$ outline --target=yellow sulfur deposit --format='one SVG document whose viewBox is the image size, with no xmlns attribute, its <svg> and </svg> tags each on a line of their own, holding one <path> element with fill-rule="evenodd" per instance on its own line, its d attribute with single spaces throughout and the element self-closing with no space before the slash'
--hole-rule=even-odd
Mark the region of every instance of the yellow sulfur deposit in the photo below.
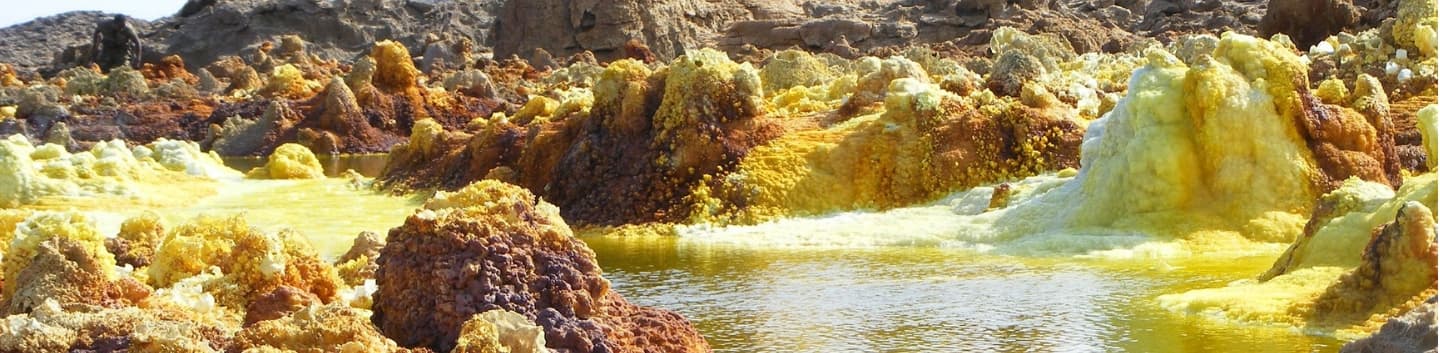
<svg viewBox="0 0 1440 353">
<path fill-rule="evenodd" d="M 560 105 L 560 102 L 543 96 L 531 96 L 526 104 L 522 106 L 520 110 L 516 112 L 514 117 L 510 119 L 519 125 L 526 125 L 538 118 L 545 118 L 554 115 Z"/>
<path fill-rule="evenodd" d="M 16 226 L 27 219 L 33 212 L 21 209 L 10 209 L 0 209 L 0 255 L 8 252 L 9 247 L 14 238 Z"/>
<path fill-rule="evenodd" d="M 1417 49 L 1423 54 L 1434 57 L 1436 50 L 1436 33 L 1437 27 L 1436 2 L 1431 0 L 1400 0 L 1391 33 L 1394 43 L 1405 48 Z"/>
<path fill-rule="evenodd" d="M 593 111 L 602 116 L 612 117 L 603 123 L 607 130 L 630 135 L 639 135 L 647 126 L 647 117 L 645 116 L 647 92 L 653 88 L 651 82 L 647 81 L 653 74 L 652 70 L 639 61 L 629 59 L 613 62 L 602 72 L 593 89 Z"/>
<path fill-rule="evenodd" d="M 172 202 L 196 198 L 214 192 L 206 179 L 228 178 L 239 174 L 223 166 L 217 155 L 201 153 L 195 143 L 160 139 L 148 145 L 127 148 L 124 142 L 118 140 L 97 143 L 88 151 L 71 154 L 59 145 L 49 144 L 34 147 L 22 135 L 14 135 L 0 141 L 0 206 L 40 205 L 58 208 L 70 202 L 82 202 L 99 198 L 115 199 L 116 205 L 151 202 Z"/>
<path fill-rule="evenodd" d="M 115 257 L 105 250 L 104 236 L 95 229 L 93 222 L 82 214 L 76 213 L 46 213 L 36 213 L 15 226 L 14 237 L 4 253 L 0 266 L 3 270 L 3 280 L 13 280 L 28 265 L 42 243 L 54 238 L 63 238 L 75 241 L 85 248 L 87 253 L 94 254 L 98 263 L 107 264 L 115 264 Z M 13 298 L 17 285 L 5 285 L 0 291 L 0 298 Z M 115 279 L 114 266 L 102 267 L 102 279 L 111 280 Z"/>
<path fill-rule="evenodd" d="M 1406 310 L 1413 308 L 1415 301 L 1434 295 L 1436 283 L 1436 224 L 1434 211 L 1421 202 L 1406 201 L 1394 215 L 1393 222 L 1373 232 L 1373 237 L 1364 247 L 1361 264 L 1328 286 L 1325 291 L 1308 306 L 1300 306 L 1297 310 L 1308 314 L 1311 323 L 1331 327 L 1342 326 L 1359 321 L 1360 330 L 1374 330 L 1383 321 L 1383 317 L 1372 317 L 1393 309 Z"/>
<path fill-rule="evenodd" d="M 311 96 L 322 88 L 322 83 L 306 79 L 303 72 L 291 64 L 284 64 L 274 68 L 270 75 L 266 84 L 258 93 L 263 96 L 272 97 L 280 97 L 292 99 L 297 99 Z"/>
<path fill-rule="evenodd" d="M 466 321 L 461 328 L 457 339 L 451 353 L 508 353 L 511 351 L 501 346 L 497 336 L 495 325 L 477 316 Z"/>
<path fill-rule="evenodd" d="M 1432 173 L 1411 178 L 1396 193 L 1384 185 L 1352 179 L 1346 181 L 1340 188 L 1325 195 L 1320 202 L 1325 212 L 1317 211 L 1316 223 L 1319 228 L 1312 234 L 1296 240 L 1294 244 L 1262 279 L 1276 276 L 1297 269 L 1320 266 L 1354 267 L 1362 263 L 1360 251 L 1371 238 L 1371 232 L 1381 226 L 1394 220 L 1396 212 L 1409 200 L 1435 205 L 1437 189 L 1436 175 Z"/>
<path fill-rule="evenodd" d="M 245 351 L 310 352 L 318 353 L 323 352 L 357 353 L 368 352 L 398 352 L 402 350 L 393 341 L 380 334 L 370 322 L 368 311 L 335 304 L 309 306 L 283 318 L 258 322 L 236 334 L 232 349 Z"/>
<path fill-rule="evenodd" d="M 998 98 L 987 93 L 964 98 L 939 87 L 919 65 L 899 56 L 883 60 L 871 58 L 859 62 L 861 77 L 841 110 L 856 109 L 858 115 L 818 128 L 789 133 L 751 150 L 741 161 L 737 171 L 711 184 L 692 189 L 693 204 L 700 207 L 691 218 L 719 222 L 753 223 L 788 215 L 810 215 L 842 210 L 894 208 L 931 200 L 950 192 L 980 184 L 1027 176 L 1064 164 L 1067 152 L 1056 149 L 1059 139 L 1080 137 L 1080 125 L 1073 112 L 1026 107 L 1013 98 Z M 715 198 L 742 199 L 743 207 L 716 204 Z M 884 103 L 876 106 L 856 102 L 879 99 Z M 879 90 L 874 87 L 883 81 L 886 85 Z M 1045 93 L 1052 105 L 1055 98 Z"/>
<path fill-rule="evenodd" d="M 1313 330 L 1339 330 L 1350 335 L 1377 329 L 1385 313 L 1395 308 L 1406 310 L 1414 305 L 1414 298 L 1432 295 L 1436 279 L 1434 229 L 1434 211 L 1424 205 L 1435 205 L 1437 185 L 1435 173 L 1410 178 L 1398 193 L 1391 193 L 1387 186 L 1352 179 L 1323 198 L 1314 222 L 1318 229 L 1298 239 L 1279 259 L 1273 268 L 1256 280 L 1238 282 L 1222 288 L 1203 289 L 1159 297 L 1161 305 L 1174 311 L 1205 314 L 1223 319 L 1257 323 L 1305 326 Z"/>
<path fill-rule="evenodd" d="M 1297 56 L 1281 44 L 1228 32 L 1220 41 L 1212 57 L 1189 67 L 1164 50 L 1150 49 L 1147 53 L 1149 63 L 1134 73 L 1128 93 L 1107 116 L 1090 124 L 1081 148 L 1081 170 L 1069 183 L 1024 205 L 1000 211 L 995 231 L 981 231 L 968 236 L 1012 238 L 1036 233 L 1077 231 L 1111 233 L 1138 232 L 1154 236 L 1215 240 L 1216 231 L 1261 241 L 1288 241 L 1301 231 L 1311 201 L 1319 195 L 1310 185 L 1317 172 L 1293 119 L 1299 111 L 1298 89 L 1305 71 Z"/>
<path fill-rule="evenodd" d="M 703 49 L 688 52 L 670 67 L 665 80 L 664 95 L 652 121 L 652 127 L 655 131 L 654 145 L 666 148 L 671 152 L 656 163 L 676 173 L 682 180 L 696 169 L 710 167 L 709 163 L 719 160 L 724 148 L 716 141 L 715 132 L 705 128 L 763 114 L 764 105 L 763 92 L 758 72 L 749 63 L 736 64 L 723 53 L 712 49 Z"/>
<path fill-rule="evenodd" d="M 158 213 L 147 210 L 139 216 L 127 219 L 121 224 L 119 233 L 113 238 L 107 241 L 107 247 L 117 258 L 120 264 L 130 264 L 136 267 L 148 265 L 165 233 L 165 226 Z"/>
<path fill-rule="evenodd" d="M 408 49 L 398 42 L 386 40 L 376 43 L 370 54 L 375 63 L 374 75 L 372 81 L 376 87 L 389 91 L 395 91 L 416 88 L 420 74 L 419 70 L 415 68 Z"/>
<path fill-rule="evenodd" d="M 459 213 L 476 217 L 483 215 L 503 215 L 513 217 L 514 211 L 508 209 L 509 205 L 521 202 L 533 202 L 533 200 L 523 200 L 525 193 L 517 192 L 518 187 L 494 180 L 483 180 L 471 184 L 459 190 L 452 192 L 438 192 L 424 204 L 424 210 L 437 211 L 452 209 Z M 558 208 L 548 203 L 540 203 L 535 206 L 541 210 L 543 214 L 552 215 L 558 219 Z"/>
<path fill-rule="evenodd" d="M 1440 159 L 1440 130 L 1440 118 L 1440 106 L 1432 104 L 1422 109 L 1417 113 L 1418 127 L 1422 136 L 1423 141 L 1422 145 L 1427 153 L 1426 163 L 1428 168 L 1433 171 L 1436 167 L 1437 163 L 1437 159 Z"/>
<path fill-rule="evenodd" d="M 148 269 L 148 277 L 152 286 L 159 288 L 168 287 L 181 280 L 201 273 L 211 266 L 220 264 L 219 260 L 228 257 L 234 245 L 234 239 L 240 235 L 251 231 L 240 217 L 225 218 L 209 216 L 202 216 L 194 220 L 176 227 L 167 234 L 156 251 L 153 263 Z"/>
<path fill-rule="evenodd" d="M 298 288 L 314 294 L 327 303 L 335 298 L 343 284 L 334 268 L 326 262 L 320 260 L 319 256 L 302 236 L 287 228 L 273 234 L 258 232 L 247 232 L 236 238 L 231 253 L 231 258 L 221 265 L 227 276 L 240 284 L 249 291 L 246 296 L 268 292 L 278 286 L 285 285 Z"/>
<path fill-rule="evenodd" d="M 347 77 L 347 81 L 361 100 L 368 100 L 368 90 L 364 87 L 356 87 L 356 85 L 363 84 L 368 76 L 371 83 L 381 91 L 402 96 L 408 103 L 415 107 L 420 107 L 424 105 L 425 99 L 422 95 L 423 82 L 421 72 L 415 67 L 408 49 L 401 43 L 388 40 L 376 42 L 369 56 L 370 61 L 362 61 L 361 64 L 374 63 L 373 68 L 363 68 L 352 72 L 353 79 Z M 413 109 L 416 120 L 428 117 L 427 109 Z"/>
<path fill-rule="evenodd" d="M 406 145 L 402 145 L 406 151 L 410 151 L 410 153 L 418 153 L 421 155 L 428 155 L 433 152 L 436 143 L 443 131 L 443 127 L 432 119 L 423 119 L 415 122 L 409 139 Z"/>
<path fill-rule="evenodd" d="M 483 322 L 493 327 L 494 333 L 502 350 L 507 350 L 511 353 L 540 353 L 545 352 L 544 330 L 533 323 L 523 315 L 512 311 L 497 309 L 478 314 L 466 323 L 467 328 L 472 321 L 478 323 Z M 462 327 L 462 338 L 465 331 Z"/>
<path fill-rule="evenodd" d="M 833 79 L 836 74 L 826 63 L 808 52 L 792 49 L 779 52 L 769 58 L 760 70 L 759 76 L 763 83 L 763 87 L 766 92 L 789 89 L 798 86 L 808 87 L 813 86 L 820 86 Z"/>
<path fill-rule="evenodd" d="M 269 157 L 266 165 L 253 169 L 247 173 L 247 177 L 262 179 L 312 179 L 325 177 L 323 169 L 314 153 L 304 146 L 293 143 L 287 143 L 278 147 Z"/>
<path fill-rule="evenodd" d="M 193 221 L 178 226 L 166 236 L 148 269 L 148 276 L 154 287 L 167 287 L 185 278 L 200 274 L 213 265 L 222 273 L 217 283 L 205 287 L 220 305 L 234 309 L 242 309 L 252 296 L 268 292 L 281 285 L 294 287 L 310 293 L 327 302 L 335 299 L 344 284 L 333 267 L 319 259 L 317 254 L 299 235 L 285 229 L 270 235 L 252 228 L 240 216 L 226 217 L 201 216 Z"/>
<path fill-rule="evenodd" d="M 927 179 L 924 160 L 931 150 L 927 140 L 918 129 L 924 114 L 935 114 L 943 96 L 950 95 L 932 84 L 906 78 L 894 81 L 887 90 L 884 114 L 863 116 L 825 130 L 801 132 L 785 136 L 769 144 L 758 147 L 742 162 L 734 181 L 738 188 L 746 188 L 758 191 L 749 198 L 748 217 L 759 219 L 791 213 L 821 212 L 836 208 L 861 208 L 894 207 L 922 200 L 935 191 L 936 181 Z"/>
<path fill-rule="evenodd" d="M 1315 93 L 1318 98 L 1324 103 L 1341 105 L 1346 104 L 1345 100 L 1350 94 L 1343 81 L 1335 78 L 1331 78 L 1321 82 Z"/>
</svg>

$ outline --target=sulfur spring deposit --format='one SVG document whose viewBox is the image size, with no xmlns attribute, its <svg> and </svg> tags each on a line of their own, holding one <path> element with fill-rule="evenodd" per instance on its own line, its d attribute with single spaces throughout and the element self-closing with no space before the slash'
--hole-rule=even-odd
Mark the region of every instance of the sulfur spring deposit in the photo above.
<svg viewBox="0 0 1440 353">
<path fill-rule="evenodd" d="M 144 19 L 75 11 L 0 28 L 0 319 L 0 352 L 1421 352 L 1436 350 L 1439 107 L 1437 103 L 1437 13 L 1435 0 L 1104 1 L 494 0 L 223 0 L 189 2 L 171 17 Z"/>
</svg>

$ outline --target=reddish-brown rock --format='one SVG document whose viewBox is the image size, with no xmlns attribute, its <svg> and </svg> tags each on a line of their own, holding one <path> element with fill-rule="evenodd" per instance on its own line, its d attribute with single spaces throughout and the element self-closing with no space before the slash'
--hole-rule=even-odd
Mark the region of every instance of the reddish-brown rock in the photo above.
<svg viewBox="0 0 1440 353">
<path fill-rule="evenodd" d="M 476 314 L 495 309 L 509 310 L 526 316 L 545 329 L 547 348 L 572 352 L 709 352 L 708 344 L 683 317 L 666 311 L 632 305 L 611 289 L 595 260 L 594 253 L 572 233 L 554 207 L 537 199 L 533 194 L 517 186 L 485 180 L 453 193 L 441 194 L 398 227 L 391 230 L 379 259 L 373 321 L 385 334 L 403 346 L 421 346 L 444 352 L 453 348 L 463 323 Z"/>
<path fill-rule="evenodd" d="M 13 296 L 4 299 L 0 304 L 1 313 L 8 315 L 29 313 L 46 300 L 53 299 L 62 305 L 79 304 L 107 307 L 118 307 L 131 305 L 149 296 L 150 288 L 129 277 L 113 279 L 106 278 L 108 273 L 112 273 L 113 264 L 101 263 L 94 254 L 76 240 L 60 237 L 56 237 L 41 244 L 32 260 L 9 284 L 16 285 Z"/>
<path fill-rule="evenodd" d="M 277 319 L 288 316 L 292 313 L 308 306 L 322 303 L 320 299 L 310 292 L 289 286 L 280 286 L 269 292 L 259 296 L 248 303 L 245 309 L 244 325 L 248 325 L 262 321 Z"/>
<path fill-rule="evenodd" d="M 1332 190 L 1347 178 L 1354 176 L 1365 180 L 1378 182 L 1398 188 L 1402 180 L 1398 180 L 1399 160 L 1395 155 L 1393 142 L 1388 146 L 1383 143 L 1394 140 L 1382 138 L 1393 134 L 1390 126 L 1379 130 L 1369 120 L 1376 120 L 1385 126 L 1389 116 L 1381 116 L 1370 119 L 1360 113 L 1350 109 L 1322 103 L 1307 89 L 1302 88 L 1299 97 L 1301 110 L 1295 117 L 1297 125 L 1322 172 L 1318 175 L 1322 180 L 1312 181 L 1322 190 Z"/>
</svg>

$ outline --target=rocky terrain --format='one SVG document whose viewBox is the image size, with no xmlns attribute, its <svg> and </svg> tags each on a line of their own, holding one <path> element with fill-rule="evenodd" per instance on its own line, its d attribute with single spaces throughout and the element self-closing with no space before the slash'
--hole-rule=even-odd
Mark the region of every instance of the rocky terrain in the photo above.
<svg viewBox="0 0 1440 353">
<path fill-rule="evenodd" d="M 471 351 L 652 352 L 709 351 L 710 346 L 687 319 L 674 312 L 632 304 L 609 287 L 591 250 L 574 236 L 570 226 L 740 225 L 848 211 L 880 211 L 928 202 L 981 185 L 994 185 L 986 207 L 960 217 L 968 236 L 1003 241 L 1038 235 L 1145 234 L 1189 246 L 1227 242 L 1292 244 L 1256 281 L 1161 296 L 1165 309 L 1286 325 L 1348 338 L 1376 334 L 1346 349 L 1406 349 L 1425 329 L 1433 347 L 1434 325 L 1414 316 L 1432 309 L 1435 284 L 1436 8 L 1434 0 L 1116 1 L 851 1 L 665 0 L 583 1 L 226 0 L 193 3 L 170 17 L 135 24 L 145 45 L 142 67 L 105 70 L 88 64 L 90 30 L 106 13 L 68 12 L 0 30 L 0 157 L 0 229 L 3 258 L 0 351 L 115 350 Z M 216 180 L 323 178 L 316 154 L 390 153 L 375 187 L 390 193 L 438 192 L 388 235 L 366 234 L 339 261 L 325 262 L 292 231 L 262 232 L 239 217 L 202 216 L 171 228 L 146 215 L 125 221 L 118 234 L 102 234 L 80 213 L 36 212 L 88 202 L 120 207 L 185 202 L 217 191 Z M 219 165 L 221 156 L 268 156 L 265 165 L 242 174 Z M 1283 291 L 1276 308 L 1255 309 L 1241 301 L 1251 291 Z M 1039 175 L 1055 180 L 1039 190 L 1009 187 Z"/>
</svg>

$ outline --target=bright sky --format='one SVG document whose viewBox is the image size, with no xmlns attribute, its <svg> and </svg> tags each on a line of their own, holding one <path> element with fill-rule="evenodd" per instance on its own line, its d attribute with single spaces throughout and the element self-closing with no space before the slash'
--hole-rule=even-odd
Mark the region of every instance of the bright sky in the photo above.
<svg viewBox="0 0 1440 353">
<path fill-rule="evenodd" d="M 111 13 L 123 13 L 139 19 L 151 20 L 174 14 L 183 6 L 186 0 L 5 0 L 0 2 L 7 3 L 4 11 L 0 11 L 0 28 L 6 27 L 41 17 L 77 10 L 96 10 Z"/>
</svg>

